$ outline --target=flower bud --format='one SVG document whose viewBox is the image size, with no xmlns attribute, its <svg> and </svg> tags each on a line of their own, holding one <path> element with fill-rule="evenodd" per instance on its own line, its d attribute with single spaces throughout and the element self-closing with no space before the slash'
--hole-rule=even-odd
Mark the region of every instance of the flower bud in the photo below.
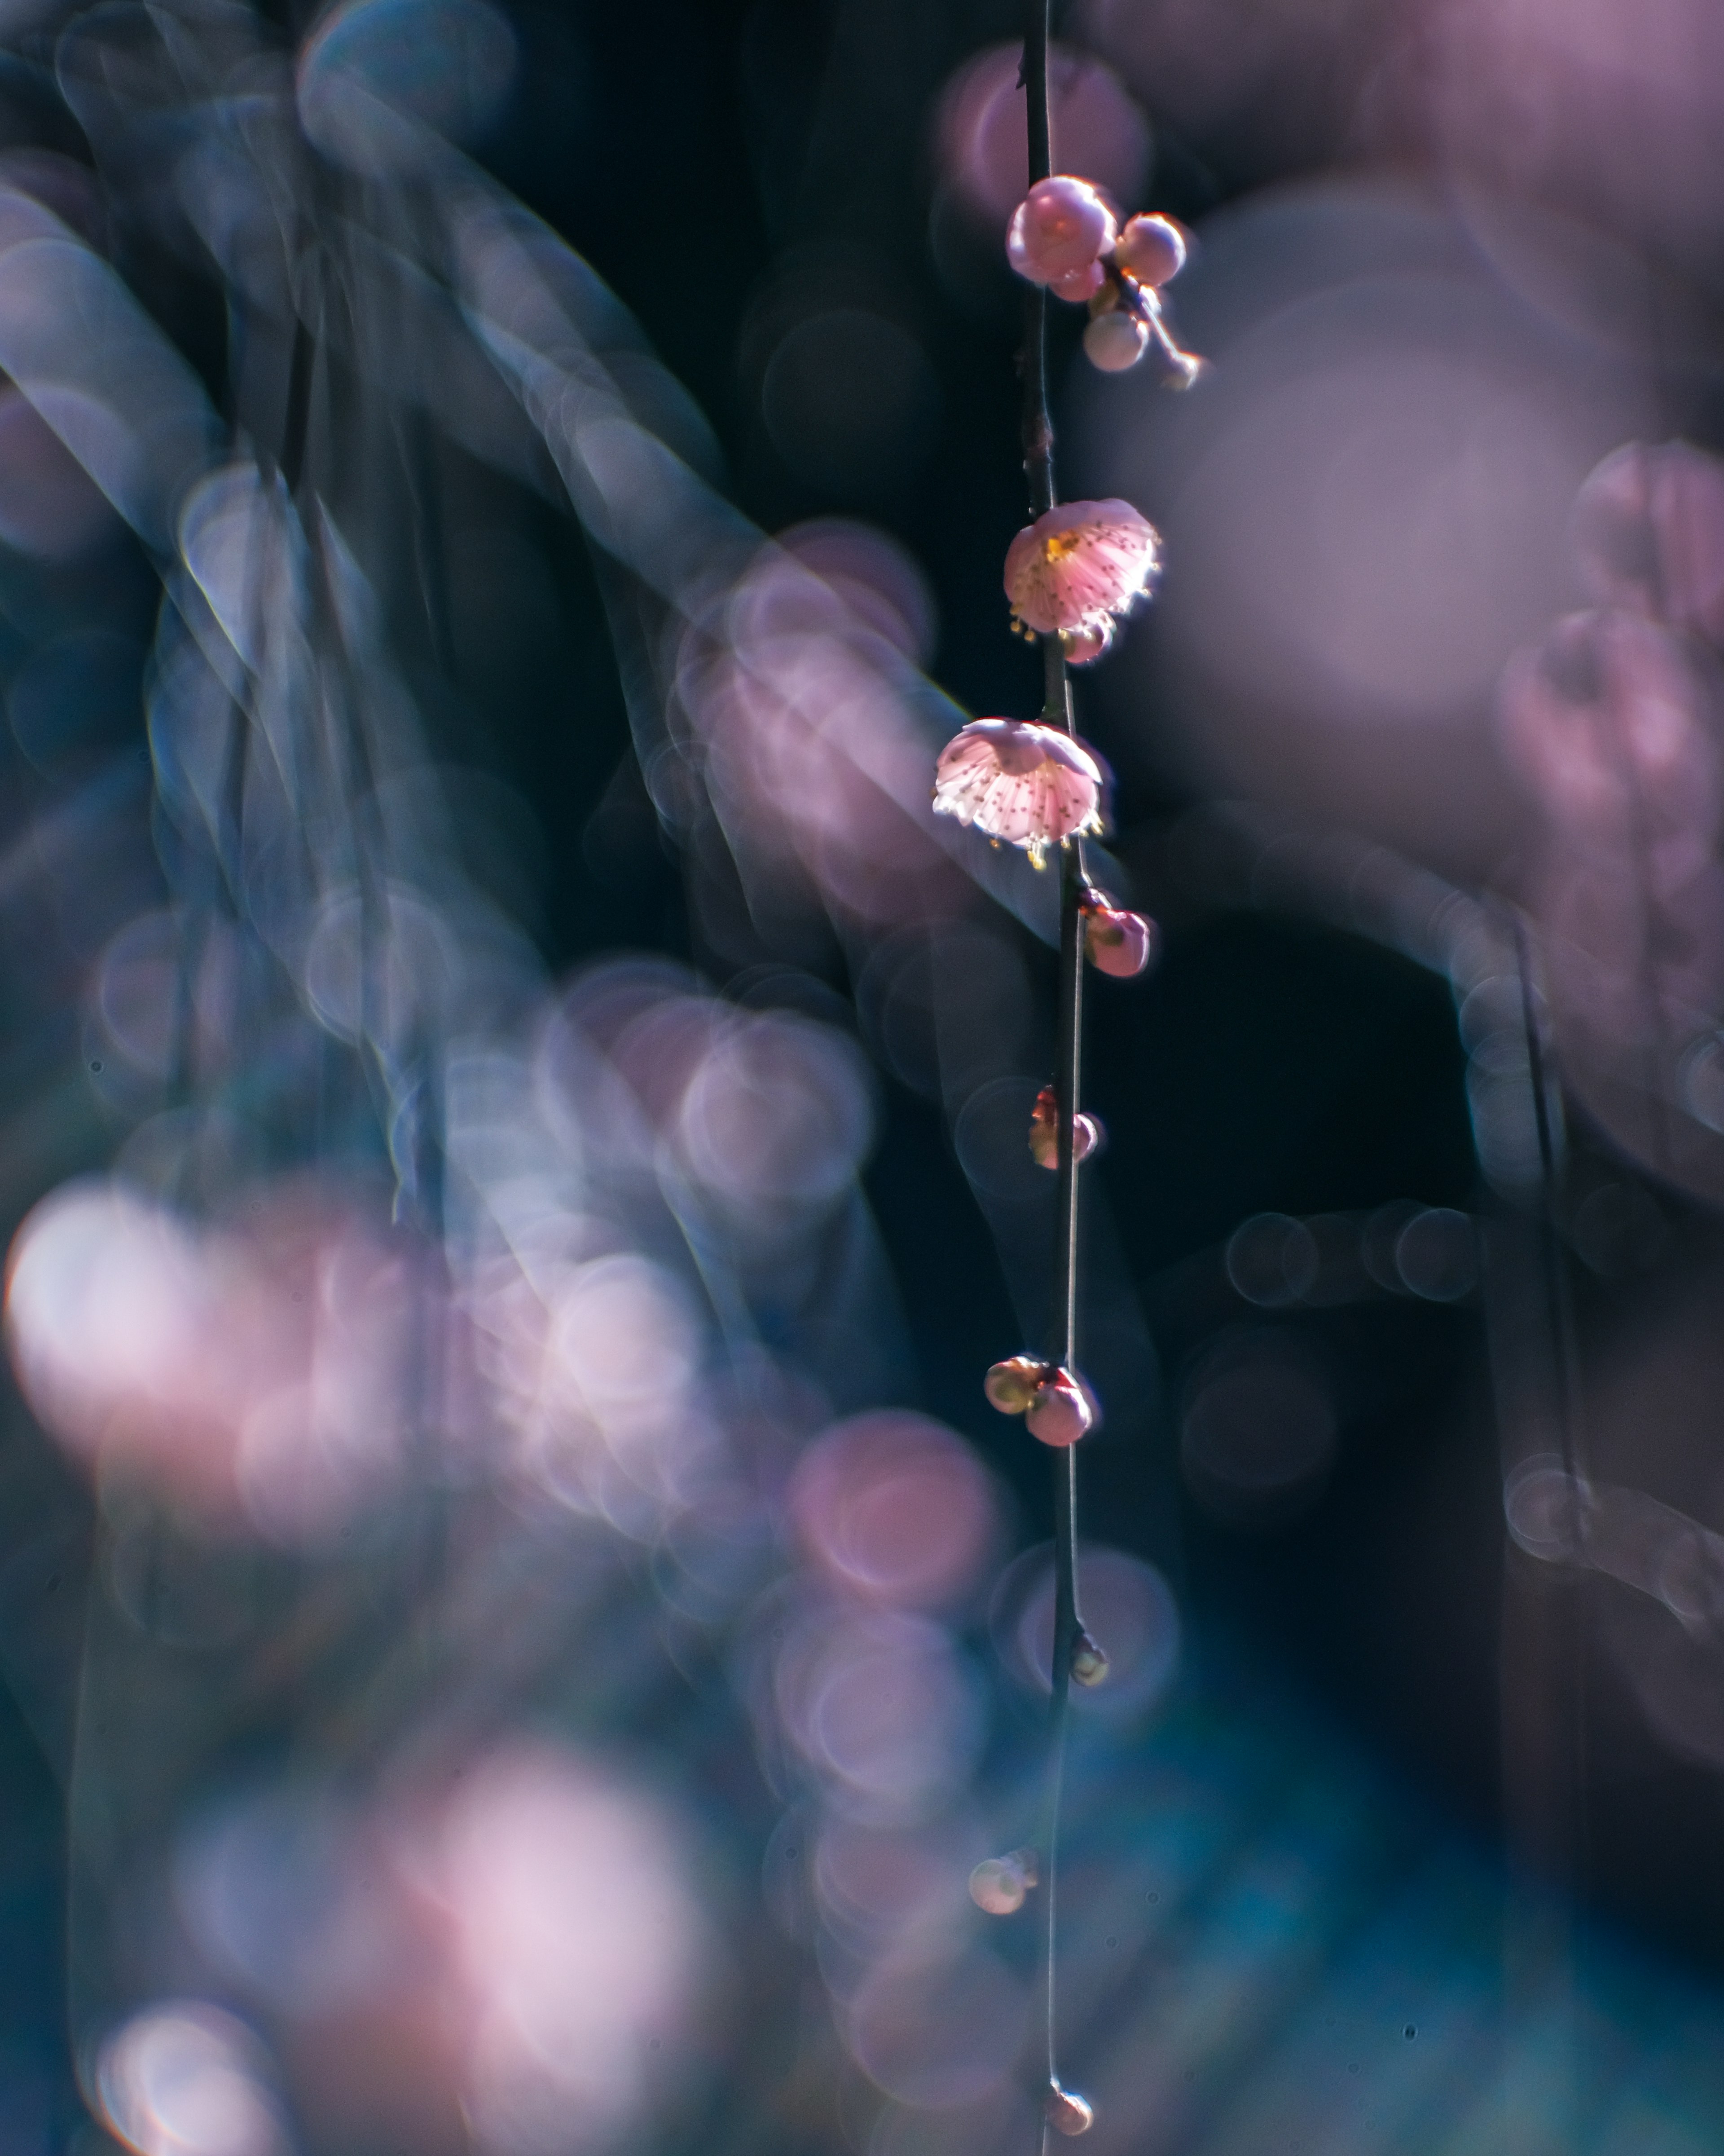
<svg viewBox="0 0 1724 2156">
<path fill-rule="evenodd" d="M 1138 214 L 1129 219 L 1122 228 L 1113 253 L 1116 264 L 1144 285 L 1153 287 L 1166 284 L 1186 264 L 1187 249 L 1183 234 L 1172 221 L 1158 214 Z"/>
<path fill-rule="evenodd" d="M 1085 1630 L 1080 1630 L 1072 1646 L 1070 1666 L 1072 1678 L 1085 1688 L 1095 1688 L 1105 1682 L 1110 1671 L 1110 1661 L 1106 1652 Z"/>
<path fill-rule="evenodd" d="M 1030 1152 L 1039 1165 L 1051 1171 L 1057 1170 L 1059 1161 L 1059 1106 L 1054 1087 L 1045 1086 L 1039 1093 L 1032 1111 L 1029 1142 Z M 1102 1129 L 1097 1119 L 1080 1112 L 1074 1119 L 1074 1151 L 1075 1161 L 1081 1162 L 1096 1150 L 1102 1140 Z"/>
<path fill-rule="evenodd" d="M 1155 932 L 1152 921 L 1130 910 L 1113 907 L 1098 896 L 1083 902 L 1085 953 L 1099 971 L 1117 978 L 1131 978 L 1144 971 L 1154 952 Z"/>
<path fill-rule="evenodd" d="M 1104 617 L 1063 633 L 1062 642 L 1067 663 L 1070 665 L 1087 665 L 1100 658 L 1110 649 L 1113 638 L 1113 621 L 1111 617 Z"/>
<path fill-rule="evenodd" d="M 1007 253 L 1013 269 L 1030 281 L 1045 285 L 1086 269 L 1111 248 L 1117 234 L 1113 213 L 1090 183 L 1073 176 L 1057 175 L 1037 182 L 1015 210 L 1007 233 Z"/>
<path fill-rule="evenodd" d="M 1086 2132 L 1093 2123 L 1093 2108 L 1082 2096 L 1064 2089 L 1057 2081 L 1051 2082 L 1044 2100 L 1044 2114 L 1049 2125 L 1064 2136 L 1075 2137 Z"/>
<path fill-rule="evenodd" d="M 1103 372 L 1122 372 L 1138 363 L 1148 346 L 1150 334 L 1147 326 L 1134 316 L 1117 310 L 1095 316 L 1085 330 L 1082 341 L 1086 356 L 1095 367 Z"/>
<path fill-rule="evenodd" d="M 1062 1450 L 1078 1442 L 1096 1421 L 1095 1410 L 1088 1392 L 1070 1372 L 1057 1368 L 1043 1377 L 1025 1410 L 1027 1424 L 1032 1435 L 1051 1447 Z"/>
<path fill-rule="evenodd" d="M 1015 1914 L 1038 1880 L 1035 1852 L 1023 1849 L 1003 1856 L 984 1859 L 975 1866 L 969 1877 L 969 1892 L 973 1902 L 986 1913 L 996 1916 Z"/>
<path fill-rule="evenodd" d="M 1015 1414 L 1026 1412 L 1053 1367 L 1039 1358 L 1022 1354 L 998 1363 L 990 1368 L 984 1381 L 984 1392 L 990 1404 L 1000 1413 Z"/>
</svg>

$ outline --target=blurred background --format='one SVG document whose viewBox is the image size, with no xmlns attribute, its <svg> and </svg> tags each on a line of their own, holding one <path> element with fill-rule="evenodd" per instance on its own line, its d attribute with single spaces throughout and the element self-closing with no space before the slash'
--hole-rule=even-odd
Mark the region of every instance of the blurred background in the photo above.
<svg viewBox="0 0 1724 2156">
<path fill-rule="evenodd" d="M 984 1916 L 967 1875 L 1037 1835 L 1052 1600 L 1047 1455 L 982 1400 L 982 1372 L 1043 1332 L 1054 1193 L 1025 1137 L 1052 1055 L 1054 882 L 928 812 L 933 757 L 967 715 L 1034 713 L 1040 660 L 1008 634 L 1000 562 L 1025 513 L 1016 417 L 1021 295 L 1002 254 L 1025 157 L 1015 11 L 981 0 L 0 0 L 0 1198 L 9 1245 L 0 1554 L 0 2151 L 178 2156 L 593 2156 L 619 2148 L 989 2156 L 1036 2133 L 1036 1909 Z M 1724 1484 L 1716 1460 L 1724 1188 L 1724 466 L 1714 460 L 1724 345 L 1724 23 L 1704 0 L 1086 0 L 1056 23 L 1054 161 L 1193 235 L 1169 311 L 1211 370 L 1187 396 L 1086 368 L 1072 308 L 1052 326 L 1063 491 L 1130 498 L 1164 533 L 1164 585 L 1076 697 L 1116 783 L 1099 879 L 1163 925 L 1153 976 L 1091 983 L 1084 1359 L 1107 1415 L 1081 1454 L 1085 1611 L 1113 1674 L 1075 1710 L 1062 2003 L 1066 2057 L 1109 2150 L 1701 2153 L 1724 2133 Z"/>
</svg>

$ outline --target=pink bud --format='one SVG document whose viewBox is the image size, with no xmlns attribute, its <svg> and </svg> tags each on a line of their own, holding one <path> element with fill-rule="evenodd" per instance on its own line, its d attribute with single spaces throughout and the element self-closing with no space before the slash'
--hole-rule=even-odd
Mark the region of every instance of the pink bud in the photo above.
<svg viewBox="0 0 1724 2156">
<path fill-rule="evenodd" d="M 1113 213 L 1092 186 L 1080 178 L 1061 175 L 1036 182 L 1013 213 L 1008 232 L 1007 251 L 1013 269 L 1030 281 L 1045 285 L 1091 265 L 1113 245 L 1117 233 Z"/>
<path fill-rule="evenodd" d="M 1059 1142 L 1059 1107 L 1054 1087 L 1047 1086 L 1040 1090 L 1033 1108 L 1029 1141 L 1030 1152 L 1039 1166 L 1057 1171 Z M 1095 1151 L 1103 1139 L 1101 1123 L 1087 1114 L 1080 1113 L 1074 1118 L 1074 1147 L 1075 1160 L 1081 1162 Z"/>
<path fill-rule="evenodd" d="M 1085 328 L 1083 336 L 1084 351 L 1094 366 L 1105 372 L 1122 372 L 1136 365 L 1149 346 L 1149 328 L 1134 315 L 1115 310 L 1096 316 Z"/>
<path fill-rule="evenodd" d="M 1034 1851 L 1024 1849 L 1004 1856 L 985 1859 L 976 1866 L 969 1876 L 969 1892 L 973 1902 L 986 1913 L 997 1916 L 1011 1915 L 1019 1909 L 1037 1881 L 1037 1864 Z"/>
<path fill-rule="evenodd" d="M 1142 915 L 1097 901 L 1084 903 L 1085 950 L 1091 963 L 1101 972 L 1118 978 L 1131 978 L 1142 972 L 1148 964 L 1154 950 L 1155 933 L 1153 923 Z"/>
<path fill-rule="evenodd" d="M 1087 665 L 1100 658 L 1110 649 L 1113 638 L 1113 622 L 1111 618 L 1103 618 L 1064 634 L 1063 641 L 1067 664 L 1074 665 Z"/>
<path fill-rule="evenodd" d="M 1052 1447 L 1062 1449 L 1075 1444 L 1094 1424 L 1096 1417 L 1090 1396 L 1079 1380 L 1070 1372 L 1060 1368 L 1044 1377 L 1029 1405 L 1025 1420 L 1033 1436 Z"/>
<path fill-rule="evenodd" d="M 1178 227 L 1163 216 L 1141 213 L 1128 220 L 1121 233 L 1113 254 L 1116 264 L 1144 285 L 1157 287 L 1167 282 L 1185 264 L 1187 252 L 1185 239 Z"/>
<path fill-rule="evenodd" d="M 1075 2137 L 1086 2132 L 1093 2123 L 1093 2108 L 1083 2097 L 1064 2089 L 1057 2081 L 1051 2082 L 1044 2100 L 1044 2113 L 1049 2125 L 1064 2136 Z"/>
<path fill-rule="evenodd" d="M 1021 1354 L 992 1366 L 984 1381 L 984 1392 L 990 1404 L 999 1412 L 1010 1414 L 1024 1414 L 1029 1408 L 1044 1381 L 1049 1377 L 1052 1366 L 1040 1359 Z"/>
<path fill-rule="evenodd" d="M 1075 304 L 1086 303 L 1100 290 L 1107 278 L 1100 259 L 1052 280 L 1049 288 L 1060 299 Z"/>
</svg>

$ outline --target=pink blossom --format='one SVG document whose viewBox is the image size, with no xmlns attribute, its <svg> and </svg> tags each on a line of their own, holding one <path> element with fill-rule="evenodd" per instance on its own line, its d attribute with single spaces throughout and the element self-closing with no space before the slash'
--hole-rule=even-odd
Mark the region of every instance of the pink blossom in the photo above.
<svg viewBox="0 0 1724 2156">
<path fill-rule="evenodd" d="M 1113 213 L 1093 186 L 1081 178 L 1060 174 L 1036 182 L 1014 212 L 1008 232 L 1007 253 L 1013 269 L 1031 282 L 1048 284 L 1093 264 L 1112 247 L 1117 232 Z"/>
<path fill-rule="evenodd" d="M 1099 314 L 1087 325 L 1083 336 L 1083 349 L 1093 365 L 1105 372 L 1122 372 L 1138 363 L 1149 346 L 1150 333 L 1147 325 L 1133 314 L 1116 310 Z"/>
<path fill-rule="evenodd" d="M 1111 906 L 1096 892 L 1081 902 L 1086 954 L 1098 970 L 1117 978 L 1131 978 L 1142 972 L 1153 955 L 1154 925 L 1142 915 Z"/>
<path fill-rule="evenodd" d="M 1033 1109 L 1029 1139 L 1029 1149 L 1037 1163 L 1050 1170 L 1057 1170 L 1059 1149 L 1059 1107 L 1054 1087 L 1045 1086 L 1039 1091 Z M 1101 1142 L 1102 1134 L 1099 1122 L 1087 1114 L 1080 1113 L 1074 1118 L 1074 1147 L 1075 1160 L 1081 1162 L 1095 1152 Z"/>
<path fill-rule="evenodd" d="M 1062 1449 L 1075 1444 L 1093 1426 L 1097 1418 L 1092 1399 L 1080 1380 L 1070 1371 L 1058 1368 L 1043 1378 L 1026 1410 L 1026 1422 L 1032 1435 L 1053 1448 Z"/>
<path fill-rule="evenodd" d="M 1143 285 L 1157 287 L 1169 280 L 1183 266 L 1188 256 L 1184 238 L 1178 226 L 1160 215 L 1139 214 L 1129 219 L 1121 231 L 1114 251 L 1114 263 Z"/>
<path fill-rule="evenodd" d="M 1102 768 L 1092 753 L 1070 736 L 1042 724 L 990 717 L 969 723 L 947 745 L 936 765 L 933 809 L 975 826 L 992 839 L 1024 848 L 1035 866 L 1041 867 L 1046 847 L 1063 844 L 1073 835 L 1101 829 Z"/>
<path fill-rule="evenodd" d="M 1154 529 L 1134 506 L 1122 500 L 1058 505 L 1017 534 L 1005 557 L 1004 586 L 1014 616 L 1026 629 L 1043 633 L 1095 629 L 1123 613 L 1150 589 L 1159 567 L 1158 537 Z"/>
</svg>

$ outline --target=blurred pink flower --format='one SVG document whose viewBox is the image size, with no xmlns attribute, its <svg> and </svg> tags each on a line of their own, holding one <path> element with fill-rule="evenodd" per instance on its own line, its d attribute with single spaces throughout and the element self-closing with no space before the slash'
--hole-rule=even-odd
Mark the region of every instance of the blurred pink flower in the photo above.
<svg viewBox="0 0 1724 2156">
<path fill-rule="evenodd" d="M 1075 739 L 1049 726 L 1001 718 L 971 721 L 947 745 L 937 762 L 933 797 L 934 811 L 974 825 L 991 839 L 1024 848 L 1035 867 L 1042 866 L 1046 847 L 1063 844 L 1074 835 L 1101 829 L 1102 768 L 1092 754 Z"/>
<path fill-rule="evenodd" d="M 1604 604 L 1626 608 L 1705 637 L 1716 644 L 1724 641 L 1724 463 L 1679 440 L 1653 448 L 1632 442 L 1605 459 L 1583 483 L 1576 501 L 1570 532 L 1582 573 L 1593 597 Z"/>
<path fill-rule="evenodd" d="M 1159 542 L 1154 528 L 1130 502 L 1113 499 L 1056 506 L 1018 533 L 1008 550 L 1003 581 L 1013 616 L 1025 629 L 1046 634 L 1059 631 L 1094 632 L 1122 613 L 1150 589 L 1159 567 Z"/>
<path fill-rule="evenodd" d="M 1030 281 L 1046 285 L 1085 270 L 1111 249 L 1117 234 L 1113 212 L 1089 182 L 1072 176 L 1059 175 L 1035 182 L 1013 213 L 1007 234 L 1007 254 L 1013 270 Z"/>
</svg>

